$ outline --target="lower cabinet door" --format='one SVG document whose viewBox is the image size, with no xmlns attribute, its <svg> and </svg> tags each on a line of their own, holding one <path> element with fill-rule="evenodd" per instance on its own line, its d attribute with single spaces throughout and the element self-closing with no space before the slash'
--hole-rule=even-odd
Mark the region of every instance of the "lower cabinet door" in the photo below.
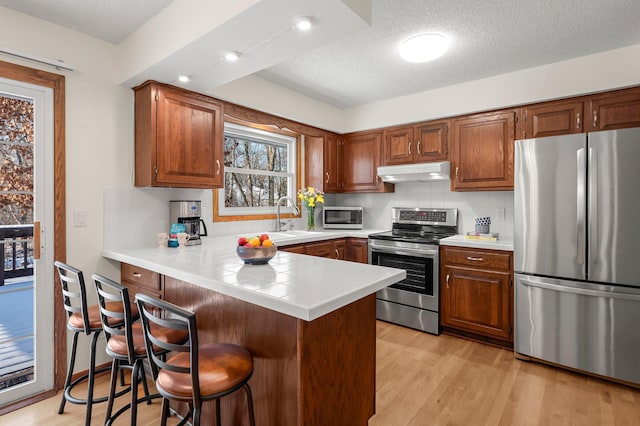
<svg viewBox="0 0 640 426">
<path fill-rule="evenodd" d="M 511 310 L 512 287 L 510 285 L 510 274 L 475 269 L 446 266 L 443 270 L 441 318 L 442 325 L 507 341 L 512 341 Z"/>
</svg>

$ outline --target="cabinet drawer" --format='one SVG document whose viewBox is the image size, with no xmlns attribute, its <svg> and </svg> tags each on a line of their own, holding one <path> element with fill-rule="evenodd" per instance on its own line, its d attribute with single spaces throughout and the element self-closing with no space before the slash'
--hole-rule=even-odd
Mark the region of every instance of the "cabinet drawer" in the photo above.
<svg viewBox="0 0 640 426">
<path fill-rule="evenodd" d="M 511 253 L 505 252 L 489 251 L 483 250 L 443 247 L 443 259 L 446 264 L 454 264 L 466 266 L 488 268 L 506 271 L 511 270 Z"/>
<path fill-rule="evenodd" d="M 153 290 L 160 290 L 160 274 L 149 270 L 128 264 L 122 262 L 121 267 L 121 279 L 123 283 L 128 282 L 133 283 L 139 286 Z"/>
</svg>

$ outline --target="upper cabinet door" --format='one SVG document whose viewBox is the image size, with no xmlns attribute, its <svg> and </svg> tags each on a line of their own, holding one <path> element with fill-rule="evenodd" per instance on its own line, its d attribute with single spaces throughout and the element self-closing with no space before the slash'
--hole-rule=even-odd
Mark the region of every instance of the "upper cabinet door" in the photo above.
<svg viewBox="0 0 640 426">
<path fill-rule="evenodd" d="M 338 192 L 340 189 L 340 183 L 341 179 L 340 172 L 341 169 L 340 164 L 342 156 L 340 151 L 342 147 L 337 134 L 331 133 L 326 134 L 324 144 L 324 182 L 323 184 L 325 192 Z"/>
<path fill-rule="evenodd" d="M 421 162 L 442 161 L 448 159 L 449 121 L 441 121 L 422 124 L 416 126 L 414 131 L 415 135 L 415 151 L 414 158 L 415 162 Z"/>
<path fill-rule="evenodd" d="M 142 186 L 201 188 L 221 187 L 223 183 L 223 136 L 222 105 L 210 97 L 153 82 L 148 82 L 135 89 L 135 186 Z"/>
<path fill-rule="evenodd" d="M 382 192 L 393 191 L 393 185 L 385 184 L 377 177 L 377 169 L 381 164 L 381 142 L 382 132 L 374 132 L 370 133 L 355 133 L 346 136 L 344 141 L 342 169 L 343 183 L 342 192 Z"/>
<path fill-rule="evenodd" d="M 590 113 L 587 121 L 588 131 L 610 130 L 617 129 L 635 127 L 640 127 L 640 88 L 634 88 L 625 90 L 612 92 L 591 97 L 590 104 Z"/>
<path fill-rule="evenodd" d="M 513 152 L 515 136 L 515 110 L 505 110 L 492 113 L 474 115 L 461 118 L 454 121 L 451 189 L 455 191 L 469 191 L 485 189 L 490 190 L 513 190 Z"/>
<path fill-rule="evenodd" d="M 339 144 L 338 135 L 332 133 L 328 133 L 323 136 L 305 136 L 305 186 L 311 186 L 319 189 L 324 192 L 339 192 L 340 188 L 339 181 Z"/>
<path fill-rule="evenodd" d="M 570 102 L 562 101 L 556 101 L 522 108 L 520 124 L 520 131 L 518 134 L 518 139 L 526 139 L 577 133 L 582 133 L 584 130 L 584 123 L 583 102 L 579 101 Z"/>
<path fill-rule="evenodd" d="M 413 162 L 415 152 L 417 148 L 416 144 L 414 144 L 414 127 L 401 127 L 403 128 L 390 129 L 384 131 L 384 145 L 383 149 L 384 153 L 384 159 L 383 163 L 387 165 L 404 164 Z"/>
</svg>

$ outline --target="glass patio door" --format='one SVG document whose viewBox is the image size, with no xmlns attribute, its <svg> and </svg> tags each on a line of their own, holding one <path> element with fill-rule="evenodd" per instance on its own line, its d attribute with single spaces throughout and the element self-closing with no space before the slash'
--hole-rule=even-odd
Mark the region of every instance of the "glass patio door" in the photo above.
<svg viewBox="0 0 640 426">
<path fill-rule="evenodd" d="M 53 95 L 51 89 L 0 78 L 0 265 L 0 366 L 0 406 L 4 405 L 53 388 L 54 361 L 53 350 L 53 302 L 54 298 L 53 259 L 53 239 L 49 231 L 53 229 Z"/>
</svg>

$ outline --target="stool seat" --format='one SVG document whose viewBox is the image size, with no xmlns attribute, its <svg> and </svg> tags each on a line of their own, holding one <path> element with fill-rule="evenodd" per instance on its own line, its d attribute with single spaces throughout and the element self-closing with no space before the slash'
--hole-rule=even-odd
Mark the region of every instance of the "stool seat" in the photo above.
<svg viewBox="0 0 640 426">
<path fill-rule="evenodd" d="M 234 388 L 248 379 L 253 371 L 253 357 L 245 348 L 232 344 L 211 343 L 198 346 L 198 373 L 201 397 L 207 397 Z M 172 371 L 165 369 L 161 369 L 156 380 L 158 389 L 174 396 L 189 399 L 193 398 L 191 375 Z M 188 368 L 190 364 L 190 353 L 181 353 L 166 360 L 168 365 Z"/>
<path fill-rule="evenodd" d="M 99 304 L 87 306 L 87 311 L 89 323 L 88 326 L 91 329 L 102 329 L 102 324 L 101 322 Z M 81 312 L 75 312 L 69 316 L 68 324 L 75 329 L 84 329 L 85 326 Z M 122 305 L 116 302 L 109 302 L 107 305 L 107 309 L 122 313 L 123 309 Z M 131 304 L 131 309 L 132 317 L 139 318 L 138 309 L 135 304 Z M 109 317 L 110 325 L 114 326 L 122 322 L 122 319 L 110 318 Z"/>
<path fill-rule="evenodd" d="M 151 327 L 154 329 L 154 335 L 164 342 L 171 343 L 184 343 L 188 338 L 188 332 L 185 330 L 179 330 L 156 326 L 155 325 Z M 107 348 L 111 355 L 121 355 L 125 358 L 129 352 L 126 337 L 123 335 L 114 335 L 110 337 L 107 344 Z M 136 355 L 142 355 L 146 356 L 146 347 L 141 323 L 134 323 L 131 327 L 133 343 L 133 348 Z M 154 346 L 156 350 L 160 349 Z"/>
</svg>

